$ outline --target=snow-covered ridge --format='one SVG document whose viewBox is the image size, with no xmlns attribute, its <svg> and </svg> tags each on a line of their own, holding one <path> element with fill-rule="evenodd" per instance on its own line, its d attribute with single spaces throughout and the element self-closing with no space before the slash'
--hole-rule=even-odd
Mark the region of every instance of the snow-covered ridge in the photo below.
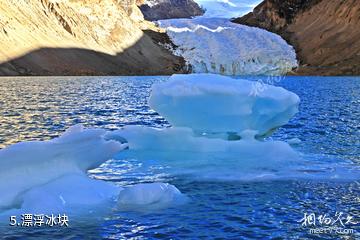
<svg viewBox="0 0 360 240">
<path fill-rule="evenodd" d="M 281 37 L 277 35 L 258 28 L 253 28 L 242 25 L 231 23 L 228 19 L 199 17 L 194 19 L 176 19 L 159 21 L 160 26 L 167 29 L 168 34 L 174 43 L 178 48 L 174 50 L 174 53 L 185 58 L 186 62 L 191 65 L 193 73 L 218 73 L 226 75 L 281 75 L 290 71 L 297 66 L 296 53 L 292 46 L 288 45 Z"/>
</svg>

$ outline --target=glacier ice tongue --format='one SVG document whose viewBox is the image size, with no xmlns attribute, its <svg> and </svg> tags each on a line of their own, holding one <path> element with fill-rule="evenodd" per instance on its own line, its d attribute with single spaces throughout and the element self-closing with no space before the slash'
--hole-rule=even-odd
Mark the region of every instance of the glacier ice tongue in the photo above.
<svg viewBox="0 0 360 240">
<path fill-rule="evenodd" d="M 187 63 L 191 65 L 191 68 L 194 73 L 216 73 L 226 75 L 281 75 L 290 71 L 298 65 L 294 48 L 286 43 L 286 41 L 276 34 L 261 29 L 233 23 L 227 19 L 199 17 L 194 19 L 179 19 L 163 20 L 159 21 L 159 25 L 167 30 L 167 32 L 171 39 L 178 48 L 173 50 L 176 55 L 183 56 Z"/>
<path fill-rule="evenodd" d="M 276 128 L 286 124 L 298 111 L 298 107 L 300 100 L 297 95 L 280 87 L 276 87 L 271 85 L 267 85 L 260 91 L 254 93 L 255 82 L 211 74 L 192 74 L 190 75 L 174 75 L 166 82 L 153 85 L 149 103 L 152 108 L 167 119 L 173 126 L 180 127 L 188 127 L 197 132 L 204 133 L 236 133 L 244 137 L 248 137 L 250 129 L 254 135 L 261 136 L 266 135 Z"/>
</svg>

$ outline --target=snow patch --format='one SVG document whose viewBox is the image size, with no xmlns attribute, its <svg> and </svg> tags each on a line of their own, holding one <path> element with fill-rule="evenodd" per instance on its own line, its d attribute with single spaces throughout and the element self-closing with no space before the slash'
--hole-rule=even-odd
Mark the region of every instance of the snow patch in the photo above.
<svg viewBox="0 0 360 240">
<path fill-rule="evenodd" d="M 21 204 L 24 199 L 24 193 L 35 187 L 43 185 L 69 174 L 83 174 L 88 170 L 95 168 L 112 157 L 116 153 L 125 149 L 127 145 L 113 140 L 105 140 L 103 137 L 106 131 L 98 129 L 84 129 L 81 125 L 77 125 L 66 131 L 61 137 L 46 141 L 24 142 L 12 145 L 7 148 L 0 150 L 0 161 L 1 165 L 0 174 L 0 191 L 1 195 L 0 202 L 0 210 L 6 208 Z"/>
</svg>

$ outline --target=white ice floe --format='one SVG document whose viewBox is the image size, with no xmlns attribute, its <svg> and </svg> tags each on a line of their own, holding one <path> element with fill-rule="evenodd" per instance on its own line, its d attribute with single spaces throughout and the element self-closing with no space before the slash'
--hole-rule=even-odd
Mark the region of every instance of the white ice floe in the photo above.
<svg viewBox="0 0 360 240">
<path fill-rule="evenodd" d="M 193 177 L 201 179 L 242 180 L 259 180 L 269 178 L 279 178 L 290 175 L 289 166 L 294 166 L 300 162 L 300 155 L 290 147 L 287 143 L 279 141 L 270 141 L 264 142 L 251 139 L 232 141 L 210 135 L 200 136 L 188 128 L 175 127 L 164 129 L 157 129 L 140 126 L 128 126 L 123 129 L 109 133 L 108 138 L 115 139 L 120 137 L 127 139 L 129 146 L 128 150 L 120 153 L 117 157 L 124 158 L 137 159 L 142 162 L 154 160 L 161 165 L 170 167 L 166 172 L 177 175 L 191 174 Z"/>
<path fill-rule="evenodd" d="M 24 193 L 21 197 L 22 201 L 21 208 L 21 212 L 38 213 L 60 213 L 65 212 L 69 214 L 76 209 L 78 213 L 82 211 L 93 210 L 93 206 L 110 205 L 109 203 L 114 202 L 122 188 L 107 182 L 89 178 L 86 174 L 70 174 L 59 178 L 46 184 L 34 187 Z"/>
<path fill-rule="evenodd" d="M 39 212 L 43 213 L 62 212 L 71 213 L 75 211 L 79 213 L 110 202 L 115 202 L 121 191 L 121 199 L 128 199 L 134 197 L 135 202 L 141 198 L 131 190 L 127 190 L 107 182 L 89 178 L 86 174 L 88 170 L 96 168 L 129 146 L 123 143 L 125 139 L 105 139 L 107 131 L 98 129 L 84 129 L 80 124 L 69 129 L 60 137 L 48 141 L 24 142 L 13 145 L 0 151 L 0 215 L 6 211 L 23 213 L 28 212 Z M 157 188 L 168 188 L 162 193 L 158 190 L 159 197 L 166 205 L 171 205 L 171 194 L 176 195 L 175 187 L 160 183 Z M 157 189 L 156 185 L 141 185 L 141 190 L 148 194 Z M 153 207 L 155 196 L 149 195 L 149 204 Z M 147 202 L 142 202 L 143 207 L 146 207 Z M 136 185 L 130 189 L 138 189 Z"/>
<path fill-rule="evenodd" d="M 262 137 L 268 134 L 277 127 L 284 125 L 298 110 L 299 99 L 297 95 L 282 88 L 268 85 L 260 91 L 253 93 L 254 82 L 211 74 L 196 74 L 192 75 L 175 75 L 167 81 L 153 85 L 149 105 L 166 118 L 174 127 L 159 129 L 141 126 L 127 126 L 117 131 L 108 131 L 97 129 L 85 129 L 79 125 L 71 128 L 61 136 L 52 140 L 19 143 L 0 150 L 0 219 L 10 216 L 15 211 L 16 215 L 31 212 L 47 213 L 56 212 L 78 213 L 93 211 L 104 205 L 123 210 L 154 210 L 185 203 L 187 199 L 175 186 L 163 183 L 141 184 L 123 188 L 108 182 L 92 179 L 87 176 L 87 171 L 98 167 L 103 163 L 112 158 L 119 160 L 134 159 L 146 166 L 155 169 L 161 169 L 165 174 L 176 175 L 189 175 L 196 179 L 244 180 L 293 179 L 305 178 L 348 179 L 359 179 L 358 168 L 353 170 L 347 165 L 342 166 L 339 162 L 317 161 L 313 158 L 305 159 L 286 142 L 278 141 L 265 141 Z M 293 139 L 290 143 L 298 143 Z"/>
<path fill-rule="evenodd" d="M 158 0 L 145 0 L 144 3 L 145 4 L 149 6 L 149 7 L 153 7 L 159 4 L 160 1 Z"/>
<path fill-rule="evenodd" d="M 167 33 L 178 48 L 174 49 L 174 53 L 183 57 L 191 66 L 193 73 L 217 73 L 225 75 L 279 75 L 287 73 L 297 66 L 296 54 L 294 48 L 286 43 L 279 35 L 257 28 L 232 23 L 228 19 L 199 17 L 194 19 L 172 19 L 159 21 L 160 26 L 167 29 Z"/>
<path fill-rule="evenodd" d="M 119 208 L 129 210 L 148 210 L 161 209 L 178 204 L 184 203 L 188 199 L 174 186 L 169 184 L 163 183 L 150 183 L 146 184 L 139 184 L 129 187 L 119 193 L 118 204 Z"/>
<path fill-rule="evenodd" d="M 84 129 L 80 126 L 71 127 L 63 136 L 47 141 L 39 141 L 18 143 L 0 151 L 0 162 L 1 166 L 0 173 L 0 191 L 1 195 L 0 202 L 0 209 L 7 208 L 16 205 L 22 205 L 24 193 L 35 187 L 43 185 L 69 174 L 84 174 L 87 170 L 95 168 L 110 158 L 116 153 L 124 149 L 126 145 L 114 140 L 104 140 L 103 136 L 106 132 L 105 130 L 93 129 Z"/>
<path fill-rule="evenodd" d="M 300 100 L 297 95 L 280 87 L 276 87 L 271 85 L 267 85 L 261 91 L 257 91 L 255 82 L 210 74 L 194 74 L 190 75 L 175 75 L 170 78 L 169 81 L 153 85 L 151 96 L 149 102 L 150 106 L 169 121 L 173 126 L 182 127 L 188 127 L 198 132 L 213 133 L 230 132 L 245 136 L 251 131 L 254 135 L 261 136 L 269 133 L 276 128 L 286 124 L 298 111 L 298 107 Z"/>
</svg>

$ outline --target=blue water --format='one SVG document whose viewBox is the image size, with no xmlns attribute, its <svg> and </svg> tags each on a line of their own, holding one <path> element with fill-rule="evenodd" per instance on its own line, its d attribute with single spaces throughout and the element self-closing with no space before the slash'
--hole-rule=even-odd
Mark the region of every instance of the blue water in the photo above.
<svg viewBox="0 0 360 240">
<path fill-rule="evenodd" d="M 357 239 L 359 235 L 346 235 L 332 234 L 312 235 L 297 222 L 307 213 L 326 214 L 331 216 L 340 211 L 353 216 L 360 221 L 360 183 L 356 181 L 308 180 L 291 180 L 256 182 L 218 181 L 200 180 L 187 176 L 175 176 L 149 171 L 139 171 L 143 165 L 135 159 L 114 159 L 91 173 L 92 177 L 109 181 L 125 186 L 141 182 L 163 181 L 173 184 L 192 200 L 184 206 L 152 212 L 126 212 L 116 211 L 104 216 L 88 216 L 97 221 L 77 223 L 73 222 L 70 228 L 39 229 L 7 228 L 1 231 L 4 239 L 96 239 L 102 238 L 111 239 L 341 239 Z M 168 77 L 62 77 L 40 78 L 0 78 L 0 148 L 21 141 L 49 139 L 59 135 L 70 126 L 79 123 L 89 126 L 116 130 L 122 126 L 132 124 L 159 127 L 170 126 L 167 122 L 147 105 L 150 87 L 154 82 L 165 81 Z M 317 77 L 285 77 L 274 83 L 300 95 L 301 100 L 300 111 L 289 123 L 278 130 L 271 138 L 285 140 L 296 138 L 303 140 L 296 150 L 316 159 L 332 159 L 360 164 L 360 77 L 356 78 L 335 77 L 331 78 Z M 359 224 L 351 227 L 359 232 Z"/>
</svg>

